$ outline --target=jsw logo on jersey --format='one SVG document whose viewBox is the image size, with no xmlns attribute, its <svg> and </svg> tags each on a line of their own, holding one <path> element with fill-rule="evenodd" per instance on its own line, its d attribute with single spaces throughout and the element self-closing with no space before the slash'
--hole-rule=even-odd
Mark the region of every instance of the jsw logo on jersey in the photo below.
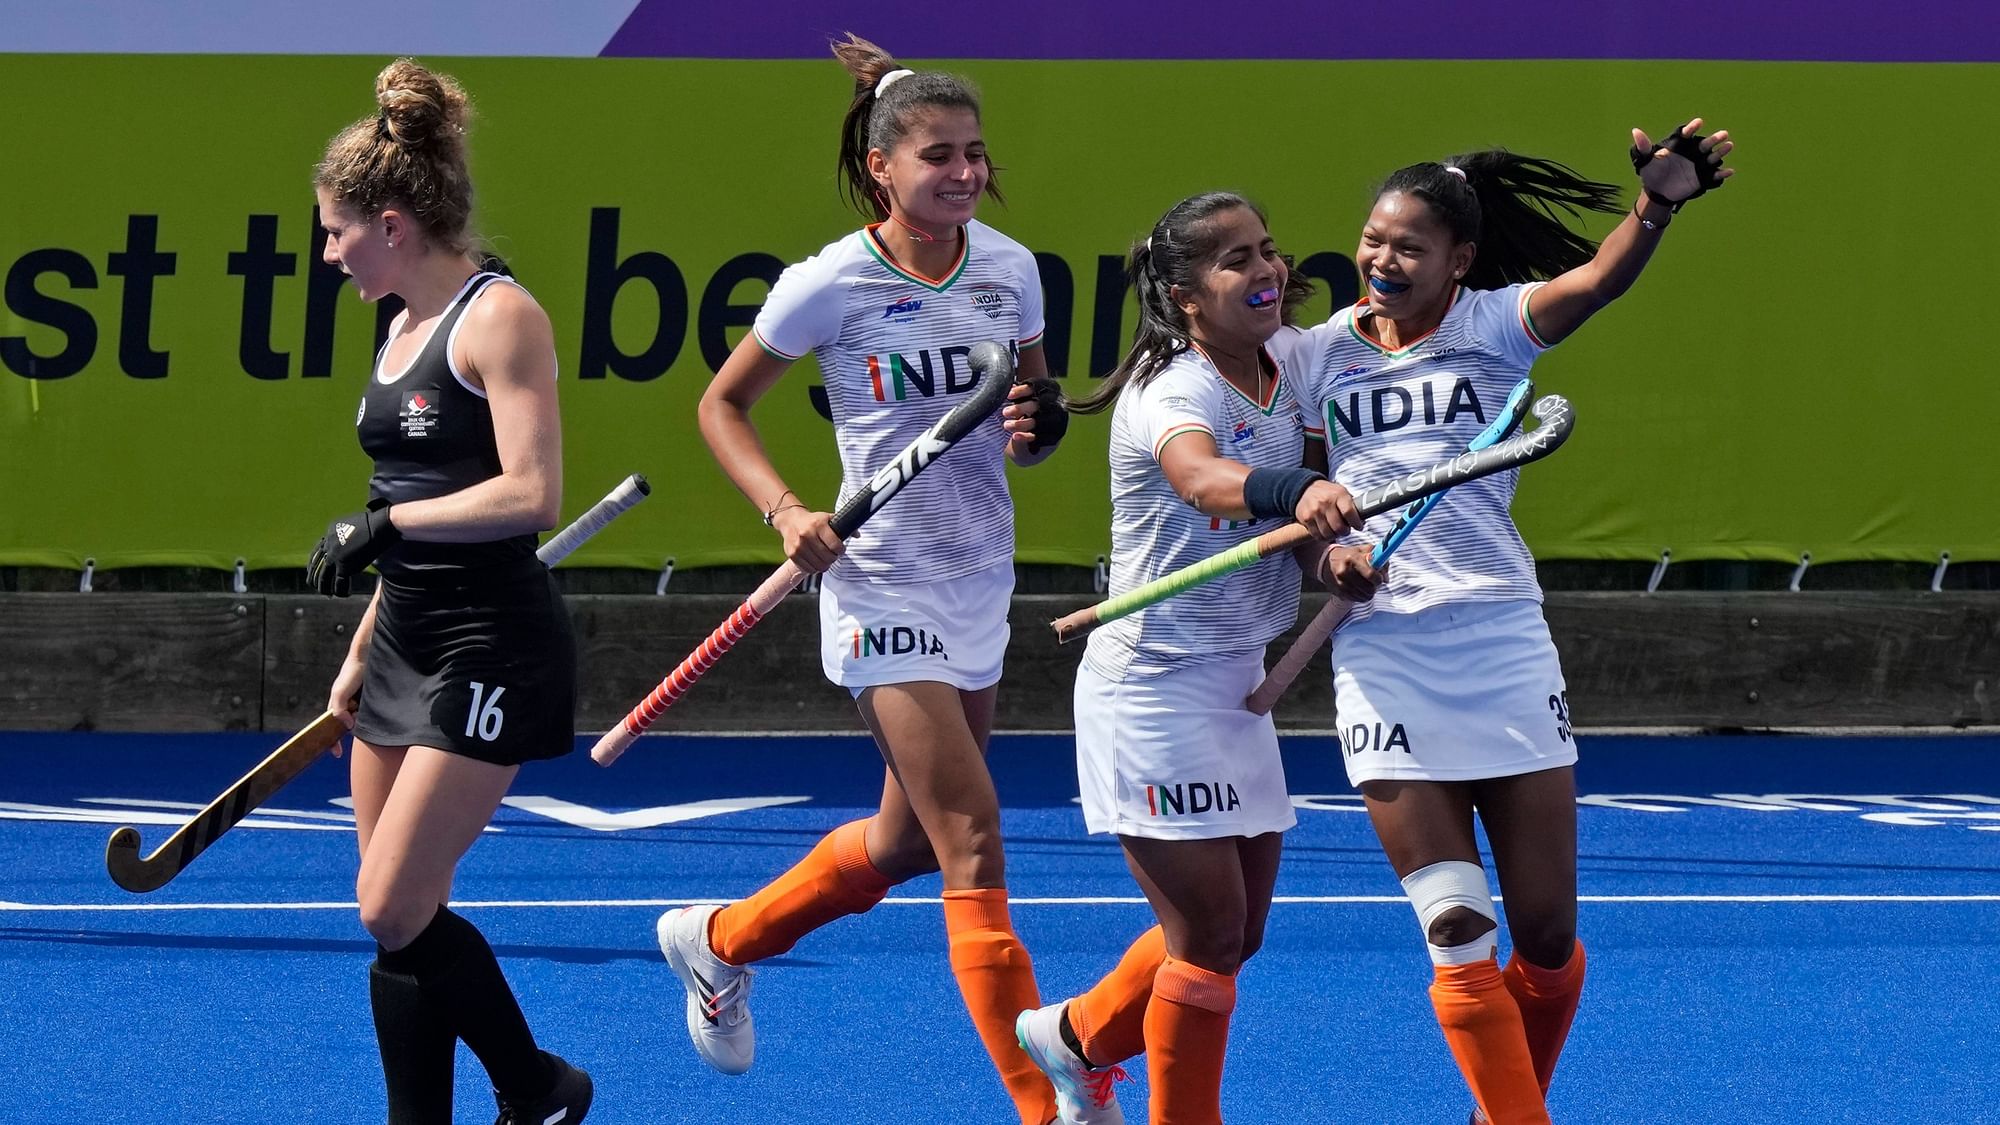
<svg viewBox="0 0 2000 1125">
<path fill-rule="evenodd" d="M 1325 410 L 1328 432 L 1337 440 L 1336 430 L 1353 439 L 1368 433 L 1387 433 L 1415 424 L 1430 425 L 1451 424 L 1463 414 L 1469 414 L 1483 426 L 1489 419 L 1470 379 L 1460 376 L 1447 391 L 1427 379 L 1417 387 L 1385 386 L 1365 393 L 1359 390 L 1349 392 L 1344 401 L 1338 397 L 1326 399 Z"/>
<path fill-rule="evenodd" d="M 939 657 L 948 661 L 949 657 L 941 638 L 923 629 L 904 626 L 876 628 L 858 628 L 854 630 L 851 643 L 854 657 L 861 658 L 879 655 L 902 655 L 913 654 Z"/>
<path fill-rule="evenodd" d="M 1229 439 L 1233 445 L 1241 445 L 1246 442 L 1254 440 L 1256 432 L 1255 427 L 1244 421 L 1236 421 Z"/>
<path fill-rule="evenodd" d="M 897 323 L 912 323 L 915 319 L 915 315 L 921 310 L 923 303 L 922 299 L 911 298 L 892 303 L 886 307 L 882 319 L 895 319 Z"/>
<path fill-rule="evenodd" d="M 1230 782 L 1192 782 L 1145 786 L 1149 816 L 1179 815 L 1234 811 L 1240 807 L 1240 797 Z"/>
<path fill-rule="evenodd" d="M 1340 737 L 1346 752 L 1350 757 L 1366 752 L 1392 752 L 1400 749 L 1405 755 L 1412 752 L 1404 725 L 1397 723 L 1386 729 L 1381 722 L 1370 724 L 1355 724 L 1340 731 Z"/>
<path fill-rule="evenodd" d="M 866 367 L 872 396 L 876 402 L 903 401 L 913 394 L 925 398 L 969 393 L 978 385 L 978 376 L 968 364 L 971 347 L 954 345 L 935 350 L 925 349 L 918 352 L 915 361 L 897 352 L 882 356 L 871 355 L 866 358 Z"/>
</svg>

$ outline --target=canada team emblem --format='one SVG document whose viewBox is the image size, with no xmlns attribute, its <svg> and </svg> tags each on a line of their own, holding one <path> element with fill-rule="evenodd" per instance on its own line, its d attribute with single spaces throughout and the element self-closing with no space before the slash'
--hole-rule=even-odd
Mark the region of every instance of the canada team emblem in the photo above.
<svg viewBox="0 0 2000 1125">
<path fill-rule="evenodd" d="M 436 403 L 420 390 L 411 390 L 403 393 L 399 421 L 402 434 L 405 438 L 418 439 L 430 437 L 440 422 L 440 412 Z"/>
</svg>

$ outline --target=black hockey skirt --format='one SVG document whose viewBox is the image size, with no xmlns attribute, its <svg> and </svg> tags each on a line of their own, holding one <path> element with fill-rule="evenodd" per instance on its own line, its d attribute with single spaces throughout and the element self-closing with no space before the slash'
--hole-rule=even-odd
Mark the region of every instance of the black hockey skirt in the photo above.
<svg viewBox="0 0 2000 1125">
<path fill-rule="evenodd" d="M 383 582 L 355 725 L 356 736 L 382 747 L 424 745 L 501 766 L 559 757 L 575 749 L 576 651 L 570 620 L 552 576 L 532 558 L 524 566 L 420 574 Z"/>
</svg>

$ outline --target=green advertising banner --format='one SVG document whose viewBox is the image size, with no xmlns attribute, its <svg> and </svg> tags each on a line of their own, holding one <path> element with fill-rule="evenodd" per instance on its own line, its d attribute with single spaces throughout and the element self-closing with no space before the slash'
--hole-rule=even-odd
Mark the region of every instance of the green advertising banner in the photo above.
<svg viewBox="0 0 2000 1125">
<path fill-rule="evenodd" d="M 1120 277 L 1123 249 L 1178 197 L 1219 186 L 1245 191 L 1269 207 L 1275 236 L 1322 281 L 1314 319 L 1355 290 L 1350 257 L 1375 183 L 1399 165 L 1493 143 L 1561 160 L 1595 177 L 1628 183 L 1627 129 L 1661 130 L 1695 112 L 1737 137 L 1739 177 L 1682 213 L 1638 286 L 1537 366 L 1537 381 L 1577 404 L 1578 433 L 1561 454 L 1526 472 L 1515 513 L 1541 558 L 1797 559 L 2000 559 L 2000 471 L 1987 453 L 2000 392 L 1976 343 L 2000 241 L 1982 206 L 2000 180 L 2000 151 L 1977 141 L 2000 92 L 2000 65 L 1675 62 L 981 62 L 940 64 L 972 76 L 986 95 L 986 130 L 1010 204 L 982 216 L 1041 255 L 1050 313 L 1049 355 L 1073 395 L 1116 362 L 1132 320 Z M 369 473 L 352 428 L 378 319 L 318 259 L 309 176 L 327 137 L 371 108 L 376 57 L 0 56 L 10 155 L 0 194 L 0 565 L 298 565 L 331 516 L 359 506 Z M 775 562 L 778 542 L 713 464 L 693 422 L 700 390 L 745 329 L 777 271 L 858 225 L 835 193 L 834 154 L 849 82 L 832 61 L 431 58 L 473 94 L 477 227 L 547 308 L 557 328 L 569 515 L 631 471 L 647 474 L 656 495 L 575 555 L 574 565 L 647 567 Z M 1021 561 L 1088 564 L 1108 548 L 1105 416 L 1079 419 L 1059 456 L 1015 477 Z M 798 364 L 755 415 L 784 473 L 815 504 L 831 505 L 838 471 L 830 427 L 810 405 L 812 362 Z"/>
</svg>

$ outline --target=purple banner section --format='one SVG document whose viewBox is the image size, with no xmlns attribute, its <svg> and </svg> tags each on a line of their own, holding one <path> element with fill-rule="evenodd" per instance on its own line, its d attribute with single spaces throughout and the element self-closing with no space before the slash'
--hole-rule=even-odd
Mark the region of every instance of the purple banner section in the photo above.
<svg viewBox="0 0 2000 1125">
<path fill-rule="evenodd" d="M 1733 4 L 1687 0 L 1426 0 L 1420 3 L 1355 4 L 1160 0 L 768 0 L 747 4 L 696 0 L 642 0 L 602 51 L 606 56 L 765 59 L 826 58 L 828 35 L 852 29 L 904 58 L 1437 60 L 1442 59 L 1654 59 L 1864 62 L 2000 62 L 2000 5 L 1990 0 L 1804 0 L 1752 0 Z"/>
</svg>

